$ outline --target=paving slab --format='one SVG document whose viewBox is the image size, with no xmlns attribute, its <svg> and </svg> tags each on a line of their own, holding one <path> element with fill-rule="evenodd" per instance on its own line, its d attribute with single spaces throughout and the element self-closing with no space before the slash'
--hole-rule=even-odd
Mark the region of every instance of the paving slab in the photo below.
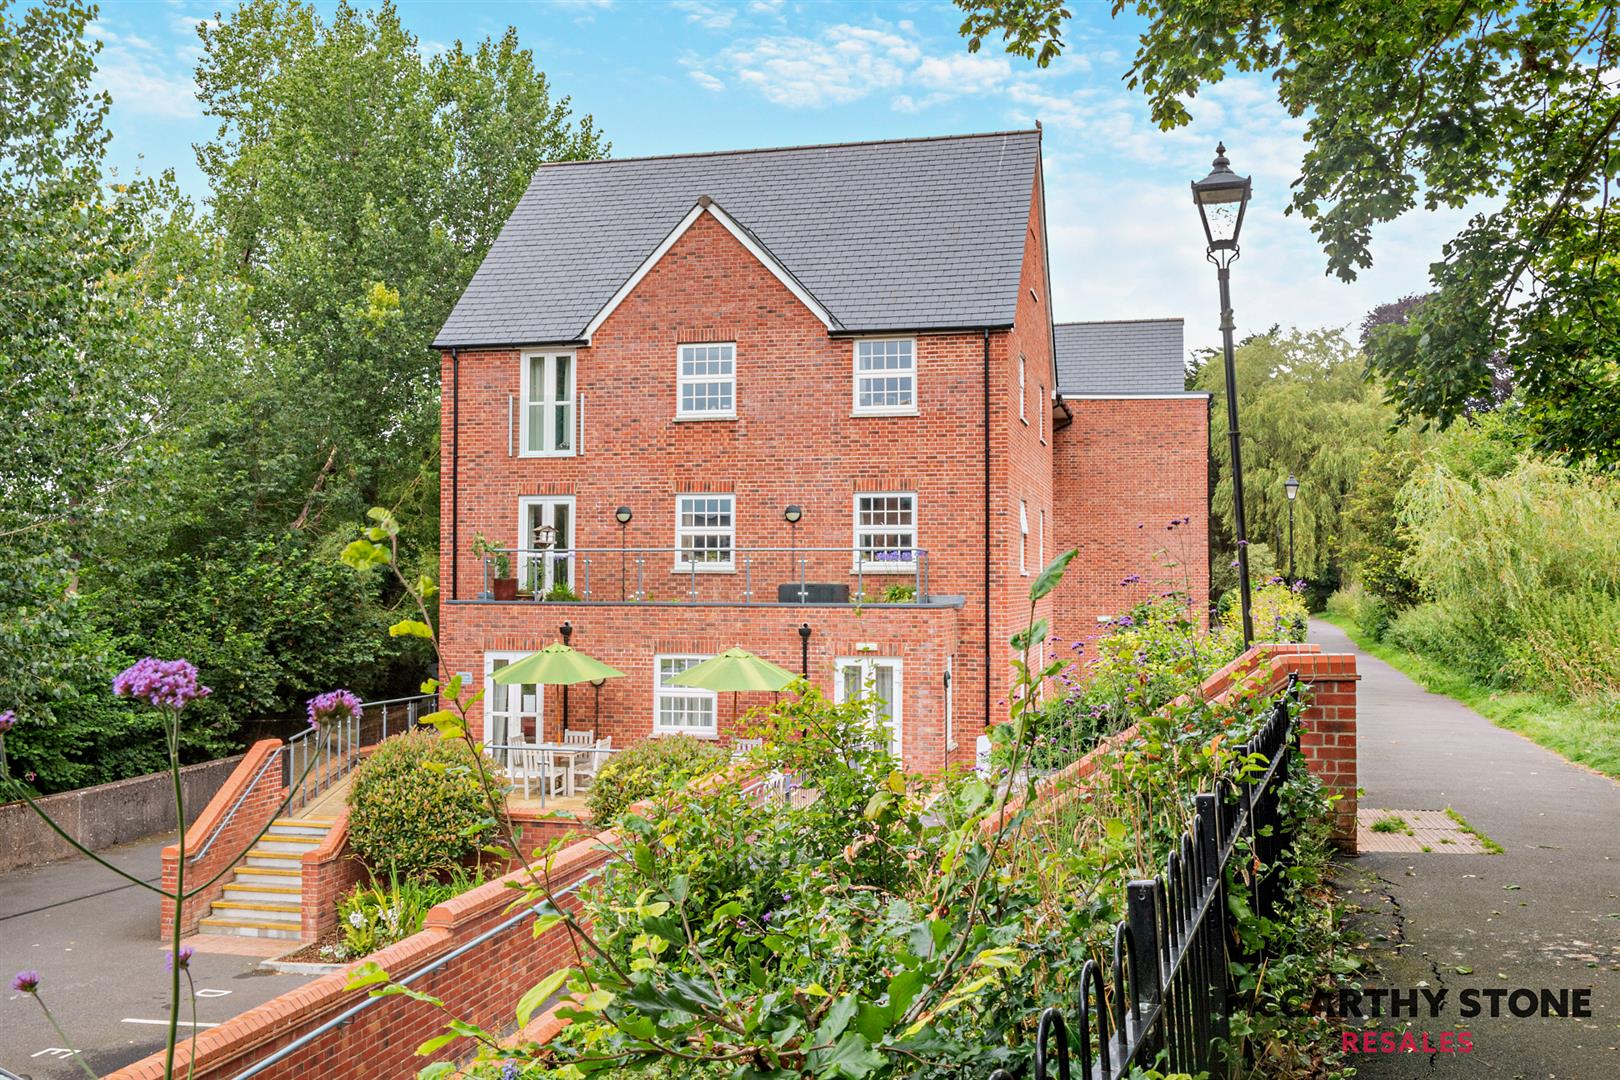
<svg viewBox="0 0 1620 1080">
<path fill-rule="evenodd" d="M 1358 764 L 1363 806 L 1453 811 L 1504 849 L 1502 854 L 1374 850 L 1346 862 L 1344 878 L 1380 927 L 1373 952 L 1381 970 L 1375 986 L 1447 992 L 1438 1017 L 1376 1021 L 1377 1030 L 1429 1036 L 1429 1051 L 1357 1053 L 1358 1080 L 1429 1078 L 1604 1080 L 1620 1077 L 1620 785 L 1507 731 L 1452 699 L 1429 693 L 1387 664 L 1357 649 L 1337 626 L 1313 620 L 1311 639 L 1330 652 L 1356 652 L 1361 679 L 1358 696 Z M 1502 996 L 1499 1017 L 1489 1016 L 1492 989 L 1548 991 L 1573 1003 L 1575 991 L 1590 993 L 1591 1017 L 1509 1016 L 1510 995 Z M 1471 1052 L 1439 1051 L 1440 1033 L 1468 1031 Z M 1462 996 L 1471 991 L 1482 1014 L 1462 1016 Z"/>
</svg>

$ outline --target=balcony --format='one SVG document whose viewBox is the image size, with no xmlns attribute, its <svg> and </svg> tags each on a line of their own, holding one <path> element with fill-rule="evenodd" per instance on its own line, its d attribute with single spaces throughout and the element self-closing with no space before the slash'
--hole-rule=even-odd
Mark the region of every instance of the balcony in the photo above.
<svg viewBox="0 0 1620 1080">
<path fill-rule="evenodd" d="M 623 548 L 485 549 L 481 552 L 482 586 L 473 602 L 500 603 L 771 605 L 855 607 L 870 606 L 950 607 L 962 604 L 962 597 L 934 595 L 929 589 L 929 554 L 921 548 L 730 547 L 723 544 L 705 547 Z"/>
</svg>

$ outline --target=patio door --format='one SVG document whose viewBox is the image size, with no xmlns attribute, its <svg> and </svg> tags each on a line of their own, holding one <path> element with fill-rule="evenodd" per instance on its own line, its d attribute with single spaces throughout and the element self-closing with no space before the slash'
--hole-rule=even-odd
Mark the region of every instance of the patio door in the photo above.
<svg viewBox="0 0 1620 1080">
<path fill-rule="evenodd" d="M 502 668 L 530 654 L 522 652 L 489 652 L 485 654 L 484 668 L 485 682 L 484 711 L 485 721 L 484 742 L 491 747 L 539 741 L 543 738 L 543 689 L 536 685 L 506 685 L 495 683 L 493 676 Z M 491 751 L 504 766 L 510 754 L 504 751 Z M 525 726 L 534 731 L 532 739 L 524 734 Z"/>
<path fill-rule="evenodd" d="M 573 588 L 574 497 L 534 497 L 521 499 L 517 546 L 528 553 L 521 556 L 516 567 L 520 588 L 530 591 L 547 592 L 559 584 Z M 548 549 L 544 542 L 549 536 L 552 541 Z"/>
<path fill-rule="evenodd" d="M 837 659 L 836 700 L 840 703 L 864 699 L 871 702 L 877 717 L 890 730 L 889 750 L 897 758 L 901 758 L 901 730 L 903 683 L 902 661 L 898 658 L 857 657 Z"/>
</svg>

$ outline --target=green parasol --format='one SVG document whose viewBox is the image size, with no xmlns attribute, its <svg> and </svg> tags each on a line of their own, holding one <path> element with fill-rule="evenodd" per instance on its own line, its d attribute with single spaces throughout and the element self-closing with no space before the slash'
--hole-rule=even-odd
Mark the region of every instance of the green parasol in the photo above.
<svg viewBox="0 0 1620 1080">
<path fill-rule="evenodd" d="M 492 678 L 495 683 L 503 685 L 567 685 L 610 678 L 623 677 L 624 673 L 562 643 L 554 643 L 522 659 L 498 669 Z M 564 728 L 566 732 L 568 704 L 565 689 L 564 694 Z M 541 742 L 545 742 L 544 731 L 538 733 Z"/>
<path fill-rule="evenodd" d="M 733 693 L 733 723 L 735 727 L 738 712 L 737 696 L 740 692 L 779 691 L 795 680 L 798 676 L 737 646 L 696 665 L 669 679 L 669 684 Z"/>
</svg>

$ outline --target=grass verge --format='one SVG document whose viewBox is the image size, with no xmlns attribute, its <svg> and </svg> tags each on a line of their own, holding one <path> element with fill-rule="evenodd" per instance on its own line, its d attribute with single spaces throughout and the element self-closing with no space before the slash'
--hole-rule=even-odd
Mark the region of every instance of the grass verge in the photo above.
<svg viewBox="0 0 1620 1080">
<path fill-rule="evenodd" d="M 1433 660 L 1388 643 L 1371 641 L 1358 626 L 1346 619 L 1322 613 L 1314 615 L 1342 629 L 1360 649 L 1390 664 L 1431 692 L 1448 696 L 1470 707 L 1500 727 L 1519 733 L 1563 757 L 1620 780 L 1620 718 L 1599 703 L 1559 700 L 1549 695 L 1524 691 L 1509 691 L 1490 688 Z"/>
</svg>

